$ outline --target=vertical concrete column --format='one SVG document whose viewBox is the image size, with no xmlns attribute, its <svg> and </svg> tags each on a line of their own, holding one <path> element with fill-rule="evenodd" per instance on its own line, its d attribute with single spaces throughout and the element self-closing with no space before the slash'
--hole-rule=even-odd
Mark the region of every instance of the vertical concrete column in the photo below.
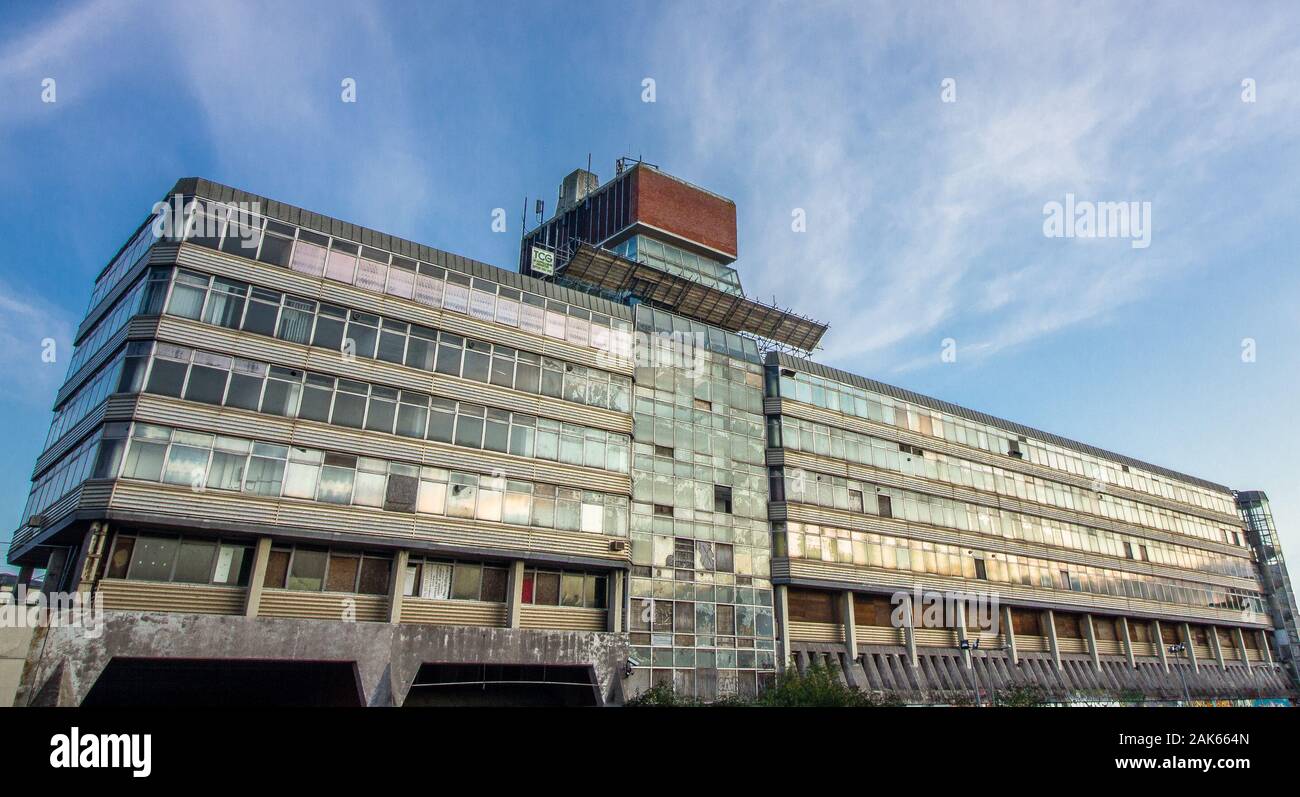
<svg viewBox="0 0 1300 797">
<path fill-rule="evenodd" d="M 858 652 L 854 603 L 854 595 L 852 591 L 845 591 L 841 593 L 842 619 L 845 646 L 849 657 L 850 662 L 856 659 Z"/>
<path fill-rule="evenodd" d="M 506 623 L 506 627 L 514 629 L 520 628 L 521 618 L 523 579 L 524 581 L 524 560 L 513 560 L 510 565 L 508 577 L 508 593 Z"/>
<path fill-rule="evenodd" d="M 258 539 L 254 552 L 254 558 L 250 576 L 250 580 L 246 595 L 245 612 L 246 617 L 256 617 L 259 609 L 271 549 L 272 541 L 270 537 L 263 537 Z"/>
<path fill-rule="evenodd" d="M 1136 664 L 1129 627 L 1126 617 L 1122 616 L 1119 619 L 1119 628 L 1129 668 L 1136 668 Z"/>
<path fill-rule="evenodd" d="M 1261 629 L 1256 632 L 1258 635 L 1258 642 L 1260 647 L 1261 659 L 1266 665 L 1273 665 L 1273 659 L 1268 643 L 1267 631 Z"/>
<path fill-rule="evenodd" d="M 1241 660 L 1244 664 L 1248 672 L 1252 669 L 1252 664 L 1249 658 L 1247 648 L 1246 648 L 1244 635 L 1241 626 L 1234 627 L 1236 644 L 1239 654 Z"/>
<path fill-rule="evenodd" d="M 1208 634 L 1211 645 L 1211 649 L 1221 670 L 1226 670 L 1226 664 L 1218 634 L 1218 628 L 1212 625 L 1208 627 Z"/>
<path fill-rule="evenodd" d="M 1166 673 L 1170 673 L 1170 668 L 1160 622 L 1157 619 L 1152 621 L 1155 645 L 1160 661 L 1162 667 Z"/>
<path fill-rule="evenodd" d="M 1181 625 L 1181 631 L 1184 645 L 1187 656 L 1191 664 L 1192 672 L 1199 673 L 1199 664 L 1193 642 L 1193 637 L 1191 632 L 1189 623 L 1183 622 Z"/>
<path fill-rule="evenodd" d="M 46 573 L 43 583 L 42 591 L 48 593 L 64 590 L 69 557 L 69 549 L 65 547 L 56 547 L 51 550 L 45 566 Z"/>
<path fill-rule="evenodd" d="M 34 566 L 30 565 L 23 565 L 20 569 L 15 587 L 15 590 L 19 586 L 29 586 L 34 573 Z"/>
<path fill-rule="evenodd" d="M 1090 613 L 1084 613 L 1084 631 L 1088 646 L 1090 656 L 1095 669 L 1099 671 L 1101 670 L 1093 619 Z"/>
<path fill-rule="evenodd" d="M 963 643 L 968 641 L 966 625 L 966 606 L 965 601 L 959 600 L 955 601 L 956 617 L 956 636 L 959 647 Z M 972 656 L 972 652 L 968 649 L 962 652 L 963 661 L 967 669 L 971 669 L 973 665 Z"/>
<path fill-rule="evenodd" d="M 905 645 L 910 662 L 913 668 L 919 665 L 915 631 L 914 605 L 910 595 L 903 595 L 903 616 L 904 624 L 903 629 Z"/>
<path fill-rule="evenodd" d="M 791 650 L 789 633 L 788 608 L 788 586 L 783 584 L 775 585 L 774 598 L 777 628 L 776 629 L 778 645 L 777 654 L 779 670 L 784 671 L 791 663 Z"/>
<path fill-rule="evenodd" d="M 1058 641 L 1055 626 L 1054 617 L 1054 613 L 1051 609 L 1044 611 L 1043 621 L 1046 625 L 1049 648 L 1055 667 L 1058 671 L 1062 669 L 1062 666 Z"/>
<path fill-rule="evenodd" d="M 394 567 L 390 581 L 389 594 L 390 599 L 389 614 L 389 624 L 395 624 L 400 623 L 404 593 L 405 575 L 409 559 L 409 551 L 400 549 L 394 558 Z"/>
<path fill-rule="evenodd" d="M 616 633 L 622 630 L 624 578 L 626 573 L 622 570 L 615 570 L 609 581 L 610 592 L 607 602 L 607 631 Z"/>
<path fill-rule="evenodd" d="M 1018 649 L 1015 637 L 1011 608 L 1010 606 L 1002 606 L 1002 612 L 1003 632 L 1011 659 L 1012 663 L 1018 665 L 1019 661 L 1018 653 Z"/>
</svg>

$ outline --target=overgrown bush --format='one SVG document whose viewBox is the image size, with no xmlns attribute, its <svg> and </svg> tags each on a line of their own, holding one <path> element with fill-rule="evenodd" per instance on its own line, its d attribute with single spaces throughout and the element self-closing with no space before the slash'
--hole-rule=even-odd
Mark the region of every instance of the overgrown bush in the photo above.
<svg viewBox="0 0 1300 797">
<path fill-rule="evenodd" d="M 716 707 L 862 707 L 892 705 L 902 705 L 897 698 L 886 695 L 875 695 L 854 689 L 842 683 L 836 673 L 824 667 L 810 667 L 803 674 L 791 667 L 777 676 L 776 683 L 756 696 L 731 696 L 707 703 L 692 697 L 680 695 L 669 684 L 659 684 L 643 692 L 626 705 L 639 707 L 693 707 L 706 705 Z"/>
</svg>

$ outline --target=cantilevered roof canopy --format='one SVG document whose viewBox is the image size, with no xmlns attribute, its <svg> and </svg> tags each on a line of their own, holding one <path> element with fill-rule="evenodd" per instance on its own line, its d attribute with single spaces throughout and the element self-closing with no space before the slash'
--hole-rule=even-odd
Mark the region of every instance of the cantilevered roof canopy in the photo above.
<svg viewBox="0 0 1300 797">
<path fill-rule="evenodd" d="M 827 325 L 745 297 L 724 292 L 689 279 L 619 256 L 611 251 L 581 243 L 561 270 L 566 277 L 615 293 L 627 292 L 654 306 L 733 332 L 748 333 L 805 351 L 813 351 L 828 328 Z"/>
</svg>

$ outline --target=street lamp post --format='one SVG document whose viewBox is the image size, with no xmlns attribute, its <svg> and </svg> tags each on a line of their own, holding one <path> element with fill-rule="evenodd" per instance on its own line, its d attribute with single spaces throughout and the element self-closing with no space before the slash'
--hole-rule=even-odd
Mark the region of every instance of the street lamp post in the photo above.
<svg viewBox="0 0 1300 797">
<path fill-rule="evenodd" d="M 970 667 L 974 682 L 974 692 L 976 707 L 982 707 L 978 674 L 978 670 L 974 665 L 974 651 L 978 650 L 980 642 L 979 637 L 973 640 L 967 639 L 962 639 L 959 646 L 962 651 L 967 653 L 971 660 L 971 667 Z"/>
<path fill-rule="evenodd" d="M 1190 695 L 1183 670 L 1180 666 L 1178 670 L 1183 690 L 1186 703 L 1190 704 Z M 1186 646 L 1182 643 L 1177 643 L 1168 646 L 1168 652 L 1175 655 L 1186 653 Z"/>
</svg>

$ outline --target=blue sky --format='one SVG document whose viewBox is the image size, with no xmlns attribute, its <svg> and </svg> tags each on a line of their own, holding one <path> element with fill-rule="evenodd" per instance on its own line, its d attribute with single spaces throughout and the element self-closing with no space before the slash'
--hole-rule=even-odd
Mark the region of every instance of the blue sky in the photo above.
<svg viewBox="0 0 1300 797">
<path fill-rule="evenodd" d="M 1228 484 L 1269 492 L 1289 554 L 1300 563 L 1300 433 L 1293 419 L 1300 387 L 1297 185 L 1300 113 L 1300 10 L 1261 2 L 1232 12 L 1214 4 L 933 4 L 527 3 L 251 4 L 199 0 L 163 14 L 143 1 L 11 4 L 0 37 L 0 360 L 10 389 L 0 392 L 0 416 L 8 419 L 0 472 L 0 539 L 16 526 L 75 329 L 97 272 L 176 178 L 195 174 L 513 269 L 524 197 L 553 199 L 561 176 L 588 161 L 606 179 L 619 155 L 641 156 L 675 174 L 737 200 L 741 275 L 748 291 L 830 322 L 823 362 Z M 1151 246 L 1134 249 L 1126 239 L 1045 238 L 1043 207 L 1069 193 L 1083 200 L 1151 202 Z M 58 362 L 42 363 L 41 340 L 60 341 Z M 357 103 L 340 102 L 341 80 L 356 80 Z M 495 208 L 506 209 L 508 232 L 491 230 Z M 957 362 L 940 358 L 945 338 L 956 340 Z M 55 103 L 42 102 L 43 79 L 55 79 Z M 794 209 L 805 211 L 806 232 L 791 230 Z M 1245 338 L 1254 339 L 1258 358 L 1242 362 Z M 956 102 L 943 102 L 941 86 L 955 80 Z M 655 102 L 643 102 L 645 78 L 654 80 Z M 1254 80 L 1255 102 L 1242 101 L 1246 79 Z"/>
</svg>

